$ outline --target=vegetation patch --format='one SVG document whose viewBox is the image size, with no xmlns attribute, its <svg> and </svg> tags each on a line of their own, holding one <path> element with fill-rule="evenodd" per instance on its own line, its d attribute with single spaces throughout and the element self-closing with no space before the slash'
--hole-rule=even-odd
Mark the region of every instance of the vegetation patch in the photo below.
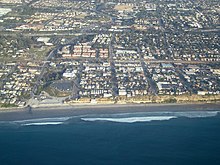
<svg viewBox="0 0 220 165">
<path fill-rule="evenodd" d="M 0 104 L 1 109 L 2 108 L 5 108 L 18 107 L 18 106 L 14 104 L 2 103 L 4 104 Z"/>
<path fill-rule="evenodd" d="M 49 86 L 50 87 L 45 88 L 44 91 L 48 93 L 50 96 L 59 97 L 65 97 L 70 95 L 72 93 L 70 92 L 66 92 L 60 91 L 54 88 Z"/>
</svg>

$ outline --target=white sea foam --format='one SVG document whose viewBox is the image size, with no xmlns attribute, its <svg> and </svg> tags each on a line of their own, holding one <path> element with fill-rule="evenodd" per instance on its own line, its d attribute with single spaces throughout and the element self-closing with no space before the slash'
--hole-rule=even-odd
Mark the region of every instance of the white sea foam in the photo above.
<svg viewBox="0 0 220 165">
<path fill-rule="evenodd" d="M 56 118 L 43 118 L 35 119 L 21 120 L 15 121 L 13 122 L 20 123 L 31 122 L 35 122 L 48 121 L 48 122 L 51 121 L 65 121 L 71 118 L 72 117 L 56 117 L 58 118 L 54 117 Z"/>
<path fill-rule="evenodd" d="M 173 118 L 177 118 L 174 116 L 152 116 L 148 117 L 137 117 L 121 118 L 80 118 L 84 121 L 104 121 L 117 122 L 128 123 L 143 122 L 156 121 L 169 120 Z"/>
<path fill-rule="evenodd" d="M 143 112 L 129 113 L 111 114 L 106 114 L 89 117 L 80 118 L 82 119 L 80 120 L 87 121 L 91 121 L 89 122 L 96 121 L 101 121 L 120 122 L 128 123 L 143 122 L 158 121 L 165 120 L 169 120 L 173 118 L 183 117 L 190 118 L 197 118 L 212 117 L 216 116 L 219 112 L 220 111 L 189 111 L 185 112 Z"/>
<path fill-rule="evenodd" d="M 107 114 L 99 115 L 99 117 L 108 118 L 119 118 L 136 117 L 142 117 L 159 116 L 168 116 L 183 117 L 192 118 L 207 117 L 211 117 L 215 116 L 220 112 L 218 111 L 194 111 L 178 112 L 172 112 L 166 111 L 168 112 L 141 112 L 127 113 L 111 114 Z"/>
<path fill-rule="evenodd" d="M 219 112 L 220 111 L 213 111 L 207 112 L 209 111 L 193 111 L 189 112 L 176 112 L 175 115 L 179 117 L 195 118 L 200 118 L 203 117 L 201 118 L 208 117 L 212 117 L 216 116 Z"/>
<path fill-rule="evenodd" d="M 40 122 L 38 123 L 30 123 L 20 124 L 23 126 L 37 126 L 50 125 L 59 125 L 64 123 L 62 122 Z"/>
<path fill-rule="evenodd" d="M 56 125 L 70 123 L 78 120 L 71 120 L 74 119 L 80 119 L 84 121 L 101 121 L 122 122 L 126 123 L 145 122 L 156 121 L 165 120 L 169 120 L 173 118 L 185 117 L 188 118 L 198 118 L 213 117 L 217 115 L 220 111 L 180 111 L 173 112 L 171 111 L 166 111 L 160 112 L 162 111 L 158 112 L 139 112 L 125 113 L 105 114 L 93 114 L 77 116 L 64 117 L 46 118 L 33 119 L 14 121 L 9 121 L 11 122 L 4 121 L 0 121 L 0 125 L 18 125 L 22 126 L 39 125 L 37 126 L 44 125 Z"/>
<path fill-rule="evenodd" d="M 25 120 L 15 121 L 12 123 L 18 124 L 22 126 L 27 126 L 36 125 L 40 126 L 45 125 L 57 125 L 62 124 L 66 121 L 72 118 L 70 117 L 59 117 L 55 118 L 47 118 L 33 119 Z"/>
</svg>

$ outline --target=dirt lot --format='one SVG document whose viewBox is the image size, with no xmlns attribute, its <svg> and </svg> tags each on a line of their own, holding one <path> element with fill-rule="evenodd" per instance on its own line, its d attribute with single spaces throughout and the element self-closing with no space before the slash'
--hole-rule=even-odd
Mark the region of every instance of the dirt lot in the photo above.
<svg viewBox="0 0 220 165">
<path fill-rule="evenodd" d="M 116 5 L 114 8 L 115 10 L 122 11 L 122 10 L 125 11 L 131 11 L 133 7 L 132 6 L 124 5 Z"/>
</svg>

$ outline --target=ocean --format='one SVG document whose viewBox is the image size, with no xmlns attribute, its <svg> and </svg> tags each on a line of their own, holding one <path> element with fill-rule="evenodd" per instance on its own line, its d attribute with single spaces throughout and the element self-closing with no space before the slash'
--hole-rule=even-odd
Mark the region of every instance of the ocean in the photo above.
<svg viewBox="0 0 220 165">
<path fill-rule="evenodd" d="M 0 164 L 3 165 L 205 165 L 209 164 L 216 165 L 220 165 L 220 114 L 214 111 L 210 112 L 200 112 L 149 112 L 110 114 L 93 114 L 81 116 L 37 119 L 8 122 L 0 122 Z"/>
</svg>

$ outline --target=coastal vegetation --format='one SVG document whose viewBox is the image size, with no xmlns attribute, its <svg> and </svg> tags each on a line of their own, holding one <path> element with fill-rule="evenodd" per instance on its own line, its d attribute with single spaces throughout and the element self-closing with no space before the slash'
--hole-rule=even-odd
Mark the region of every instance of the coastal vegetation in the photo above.
<svg viewBox="0 0 220 165">
<path fill-rule="evenodd" d="M 58 90 L 57 89 L 50 86 L 48 86 L 43 90 L 46 92 L 51 96 L 54 97 L 65 97 L 70 95 L 72 93 L 68 92 L 65 92 Z"/>
<path fill-rule="evenodd" d="M 2 103 L 4 104 L 0 104 L 0 108 L 9 108 L 18 107 L 18 106 L 14 104 Z"/>
<path fill-rule="evenodd" d="M 66 102 L 71 104 L 78 103 L 91 103 L 91 102 L 99 104 L 107 104 L 112 103 L 120 104 L 145 103 L 169 103 L 215 103 L 220 102 L 220 95 L 179 95 L 175 96 L 167 95 L 160 95 L 156 96 L 146 96 L 128 97 L 118 97 L 114 99 L 112 98 L 101 98 L 93 99 L 84 97 L 77 100 L 66 100 Z"/>
</svg>

